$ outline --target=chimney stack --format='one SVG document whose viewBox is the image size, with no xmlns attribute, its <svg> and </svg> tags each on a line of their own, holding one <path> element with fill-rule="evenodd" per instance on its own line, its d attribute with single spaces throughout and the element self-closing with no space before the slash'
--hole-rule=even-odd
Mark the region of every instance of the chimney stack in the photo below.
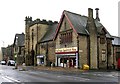
<svg viewBox="0 0 120 84">
<path fill-rule="evenodd" d="M 93 9 L 89 8 L 88 9 L 88 16 L 89 18 L 93 18 Z"/>
<path fill-rule="evenodd" d="M 99 16 L 99 11 L 98 13 L 99 8 L 94 9 L 96 10 L 96 18 L 99 22 L 100 21 Z"/>
</svg>

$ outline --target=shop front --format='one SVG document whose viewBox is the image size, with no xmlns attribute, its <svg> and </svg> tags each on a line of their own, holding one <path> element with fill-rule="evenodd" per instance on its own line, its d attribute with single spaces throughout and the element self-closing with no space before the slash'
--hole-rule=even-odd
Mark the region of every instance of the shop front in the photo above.
<svg viewBox="0 0 120 84">
<path fill-rule="evenodd" d="M 44 55 L 38 55 L 37 58 L 37 65 L 43 65 L 44 63 Z"/>
<path fill-rule="evenodd" d="M 70 67 L 68 68 L 73 67 L 77 67 L 78 65 L 78 60 L 77 47 L 72 47 L 68 48 L 63 48 L 57 49 L 55 50 L 56 56 L 56 66 L 65 67 Z"/>
</svg>

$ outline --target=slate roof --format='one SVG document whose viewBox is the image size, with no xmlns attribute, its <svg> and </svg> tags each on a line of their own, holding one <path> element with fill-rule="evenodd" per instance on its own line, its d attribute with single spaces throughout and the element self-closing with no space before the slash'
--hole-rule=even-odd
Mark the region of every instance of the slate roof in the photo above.
<svg viewBox="0 0 120 84">
<path fill-rule="evenodd" d="M 88 17 L 87 16 L 83 16 L 79 14 L 74 13 L 64 10 L 64 14 L 67 15 L 68 18 L 71 22 L 73 26 L 78 34 L 82 34 L 89 35 L 89 33 L 87 29 L 86 28 Z M 96 27 L 97 27 L 97 29 L 98 35 L 102 29 L 103 27 L 105 29 L 107 33 L 106 36 L 106 37 L 111 38 L 111 36 L 107 30 L 105 28 L 98 20 L 94 19 Z"/>
<path fill-rule="evenodd" d="M 40 43 L 48 41 L 52 41 L 55 35 L 56 30 L 58 25 L 58 23 L 54 23 L 54 24 L 48 26 L 48 29 L 46 33 L 40 41 Z"/>
<path fill-rule="evenodd" d="M 20 46 L 24 46 L 25 36 L 25 34 L 23 33 L 21 34 L 16 34 L 14 40 L 14 44 L 12 45 L 15 45 L 16 37 L 18 37 L 18 44 L 16 45 Z"/>
<path fill-rule="evenodd" d="M 86 27 L 87 26 L 87 22 L 88 18 L 87 16 L 83 16 L 79 14 L 73 13 L 65 10 L 64 9 L 62 17 L 63 16 L 64 16 L 64 15 L 68 17 L 69 21 L 70 21 L 74 28 L 78 35 L 79 34 L 89 35 L 89 33 Z M 48 41 L 55 39 L 56 36 L 59 29 L 58 29 L 60 25 L 60 23 L 58 24 L 49 25 L 48 29 L 46 33 L 43 37 L 39 42 L 40 43 Z M 105 28 L 98 20 L 94 19 L 96 27 L 97 27 L 97 30 L 98 36 L 99 34 L 103 28 L 104 28 L 107 33 L 106 36 L 108 38 L 112 38 L 112 37 L 109 33 Z M 62 19 L 63 17 L 60 18 Z"/>
<path fill-rule="evenodd" d="M 115 45 L 120 45 L 120 37 L 115 36 L 111 36 L 115 39 L 113 41 L 112 39 L 112 44 Z"/>
</svg>

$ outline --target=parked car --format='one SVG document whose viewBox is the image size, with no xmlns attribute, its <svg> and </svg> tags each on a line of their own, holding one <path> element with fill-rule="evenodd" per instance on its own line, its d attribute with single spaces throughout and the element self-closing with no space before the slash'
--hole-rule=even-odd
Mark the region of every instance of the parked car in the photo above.
<svg viewBox="0 0 120 84">
<path fill-rule="evenodd" d="M 7 63 L 8 66 L 15 66 L 15 61 L 13 60 L 8 60 Z"/>
<path fill-rule="evenodd" d="M 0 63 L 3 65 L 6 65 L 6 61 L 2 60 Z"/>
</svg>

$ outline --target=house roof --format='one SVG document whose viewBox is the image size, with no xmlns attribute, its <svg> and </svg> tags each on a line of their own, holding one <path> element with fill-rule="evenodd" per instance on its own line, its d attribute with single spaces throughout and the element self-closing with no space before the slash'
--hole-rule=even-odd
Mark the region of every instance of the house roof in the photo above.
<svg viewBox="0 0 120 84">
<path fill-rule="evenodd" d="M 115 45 L 120 45 L 120 37 L 115 36 L 111 36 L 115 39 L 113 41 L 112 39 L 112 44 Z"/>
<path fill-rule="evenodd" d="M 62 17 L 60 18 L 63 19 L 64 15 L 66 17 L 69 23 L 69 25 L 70 23 L 73 29 L 74 29 L 77 34 L 80 34 L 89 35 L 89 33 L 86 27 L 87 26 L 87 22 L 88 18 L 87 16 L 83 16 L 79 14 L 74 13 L 64 10 L 63 13 Z M 96 27 L 97 27 L 97 33 L 99 34 L 103 28 L 105 29 L 107 33 L 106 32 L 106 37 L 111 38 L 111 36 L 107 30 L 105 28 L 98 20 L 94 19 Z M 61 23 L 62 20 L 60 20 L 58 28 L 56 33 L 57 35 L 57 31 L 58 32 L 60 27 L 59 27 L 62 22 Z"/>
<path fill-rule="evenodd" d="M 55 36 L 56 28 L 57 30 L 58 23 L 54 23 L 54 24 L 48 26 L 48 29 L 46 33 L 43 37 L 39 42 L 40 43 L 53 40 L 54 36 Z"/>
<path fill-rule="evenodd" d="M 16 34 L 14 40 L 14 44 L 13 44 L 14 46 L 17 38 L 18 36 L 18 44 L 16 45 L 20 46 L 24 46 L 25 37 L 24 33 L 20 34 Z"/>
</svg>

